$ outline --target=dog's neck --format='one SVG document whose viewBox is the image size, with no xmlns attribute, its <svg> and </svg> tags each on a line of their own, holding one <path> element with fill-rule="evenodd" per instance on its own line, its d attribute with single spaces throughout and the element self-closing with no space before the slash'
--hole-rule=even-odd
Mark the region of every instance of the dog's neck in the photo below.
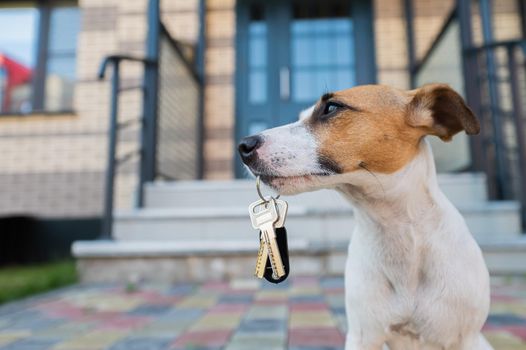
<svg viewBox="0 0 526 350">
<path fill-rule="evenodd" d="M 392 174 L 374 174 L 364 170 L 349 184 L 338 186 L 338 190 L 349 199 L 355 208 L 358 222 L 374 224 L 379 227 L 392 228 L 394 224 L 406 225 L 424 221 L 424 216 L 428 216 L 437 209 L 438 202 L 442 202 L 443 196 L 438 186 L 436 172 L 432 152 L 430 147 L 426 140 L 422 140 L 417 154 L 413 160 L 402 169 Z"/>
<path fill-rule="evenodd" d="M 392 266 L 394 271 L 401 271 L 400 276 L 389 276 L 388 279 L 415 281 L 422 263 L 423 251 L 426 244 L 427 234 L 436 230 L 440 227 L 449 202 L 439 189 L 433 157 L 429 144 L 422 139 L 417 156 L 403 168 L 395 173 L 386 175 L 363 172 L 350 184 L 341 185 L 337 189 L 350 200 L 354 207 L 357 227 L 353 235 L 353 240 L 363 241 L 362 247 L 370 247 L 373 254 L 383 256 L 386 266 Z"/>
</svg>

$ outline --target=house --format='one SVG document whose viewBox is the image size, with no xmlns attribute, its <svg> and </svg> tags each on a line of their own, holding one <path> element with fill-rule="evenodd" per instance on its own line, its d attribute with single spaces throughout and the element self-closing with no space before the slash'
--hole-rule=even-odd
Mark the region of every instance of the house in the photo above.
<svg viewBox="0 0 526 350">
<path fill-rule="evenodd" d="M 108 257 L 121 269 L 131 266 L 130 255 L 142 268 L 145 256 L 157 261 L 157 268 L 180 262 L 199 270 L 202 278 L 212 271 L 218 276 L 237 275 L 232 269 L 253 260 L 252 246 L 238 238 L 251 229 L 242 217 L 253 183 L 239 180 L 245 176 L 235 152 L 236 141 L 245 135 L 294 120 L 300 110 L 310 105 L 321 93 L 360 84 L 381 83 L 407 89 L 432 81 L 448 82 L 462 94 L 482 121 L 483 135 L 471 138 L 459 134 L 451 144 L 432 143 L 445 190 L 453 196 L 493 255 L 517 246 L 525 216 L 520 201 L 526 197 L 526 155 L 524 151 L 524 41 L 526 32 L 525 5 L 521 0 L 330 0 L 322 1 L 192 0 L 89 0 L 54 2 L 37 0 L 0 4 L 0 53 L 19 57 L 34 73 L 22 107 L 3 106 L 0 121 L 2 164 L 0 171 L 0 216 L 23 214 L 46 220 L 84 221 L 104 216 L 102 235 L 117 241 L 94 244 L 78 244 L 75 250 L 87 279 L 97 279 L 94 266 L 108 266 Z M 341 246 L 346 236 L 320 241 L 316 232 L 347 227 L 346 211 L 337 197 L 325 193 L 297 200 L 298 212 L 291 211 L 291 225 L 310 232 L 291 245 L 306 267 L 313 249 L 320 255 L 319 264 L 311 269 L 329 269 L 340 262 L 344 253 L 333 246 Z M 327 203 L 329 212 L 309 215 L 316 202 Z M 14 37 L 9 29 L 16 23 L 25 23 L 28 29 Z M 494 269 L 514 270 L 517 260 L 512 263 Z M 230 244 L 218 241 L 219 237 L 230 239 Z M 191 257 L 207 255 L 196 263 Z M 235 231 L 231 236 L 217 232 Z"/>
</svg>

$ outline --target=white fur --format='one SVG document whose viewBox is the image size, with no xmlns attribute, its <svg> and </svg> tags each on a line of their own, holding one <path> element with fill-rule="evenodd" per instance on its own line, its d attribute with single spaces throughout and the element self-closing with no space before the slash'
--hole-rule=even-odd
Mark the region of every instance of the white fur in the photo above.
<svg viewBox="0 0 526 350">
<path fill-rule="evenodd" d="M 433 349 L 462 350 L 479 350 L 492 349 L 479 333 L 489 312 L 489 277 L 480 249 L 473 238 L 460 214 L 438 187 L 431 150 L 426 141 L 422 141 L 418 156 L 401 170 L 394 174 L 372 176 L 364 171 L 353 175 L 352 183 L 338 185 L 338 190 L 354 204 L 357 223 L 350 244 L 345 276 L 346 284 L 346 302 L 349 330 L 347 338 L 346 350 L 382 349 L 384 343 L 388 344 L 391 350 Z"/>
<path fill-rule="evenodd" d="M 302 121 L 267 130 L 260 134 L 264 140 L 262 146 L 257 150 L 259 159 L 263 163 L 267 165 L 265 171 L 274 175 L 286 177 L 321 172 L 321 168 L 317 162 L 317 144 L 315 139 L 307 129 Z"/>
</svg>

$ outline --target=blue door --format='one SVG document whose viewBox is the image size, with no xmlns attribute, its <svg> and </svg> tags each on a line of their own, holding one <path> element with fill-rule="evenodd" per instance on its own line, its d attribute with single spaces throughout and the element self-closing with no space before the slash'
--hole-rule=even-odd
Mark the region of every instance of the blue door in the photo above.
<svg viewBox="0 0 526 350">
<path fill-rule="evenodd" d="M 244 136 L 254 134 L 264 129 L 292 122 L 297 119 L 299 112 L 311 105 L 325 92 L 348 88 L 355 85 L 375 82 L 374 47 L 372 31 L 372 16 L 370 0 L 353 1 L 331 0 L 318 1 L 314 0 L 239 0 L 237 17 L 236 98 L 236 135 L 238 139 Z M 238 176 L 242 175 L 241 167 L 238 161 L 237 172 Z"/>
</svg>

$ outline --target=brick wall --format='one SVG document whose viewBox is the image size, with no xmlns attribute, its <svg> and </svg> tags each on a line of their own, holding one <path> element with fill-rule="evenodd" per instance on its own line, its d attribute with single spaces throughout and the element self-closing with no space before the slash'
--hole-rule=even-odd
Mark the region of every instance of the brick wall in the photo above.
<svg viewBox="0 0 526 350">
<path fill-rule="evenodd" d="M 100 215 L 102 208 L 103 188 L 107 154 L 107 133 L 109 113 L 109 81 L 99 82 L 96 77 L 99 65 L 104 56 L 116 53 L 143 55 L 147 30 L 146 13 L 148 0 L 79 0 L 79 6 L 82 12 L 82 26 L 77 45 L 77 82 L 74 102 L 75 114 L 66 116 L 39 116 L 0 118 L 0 146 L 2 150 L 0 177 L 0 215 L 20 213 L 48 217 L 83 217 Z M 198 30 L 198 0 L 164 0 L 162 4 L 163 21 L 174 37 L 188 43 L 196 43 Z M 129 208 L 133 205 L 137 180 L 137 160 L 119 168 L 116 184 L 116 207 Z M 126 120 L 139 117 L 142 108 L 140 91 L 131 91 L 121 94 L 119 118 Z M 142 65 L 134 63 L 124 63 L 121 68 L 122 86 L 138 85 L 142 78 Z M 128 129 L 120 134 L 119 155 L 138 148 L 138 129 Z"/>
<path fill-rule="evenodd" d="M 205 142 L 204 146 L 205 156 L 205 178 L 210 179 L 228 179 L 233 177 L 235 107 L 234 85 L 235 67 L 235 33 L 236 29 L 235 14 L 235 0 L 207 0 L 206 5 L 206 44 L 205 69 L 206 78 L 205 99 Z"/>
<path fill-rule="evenodd" d="M 401 88 L 409 88 L 409 75 L 407 71 L 408 63 L 408 59 L 406 43 L 405 21 L 402 0 L 375 0 L 374 5 L 374 30 L 375 34 L 377 73 L 378 83 L 395 86 Z"/>
</svg>

